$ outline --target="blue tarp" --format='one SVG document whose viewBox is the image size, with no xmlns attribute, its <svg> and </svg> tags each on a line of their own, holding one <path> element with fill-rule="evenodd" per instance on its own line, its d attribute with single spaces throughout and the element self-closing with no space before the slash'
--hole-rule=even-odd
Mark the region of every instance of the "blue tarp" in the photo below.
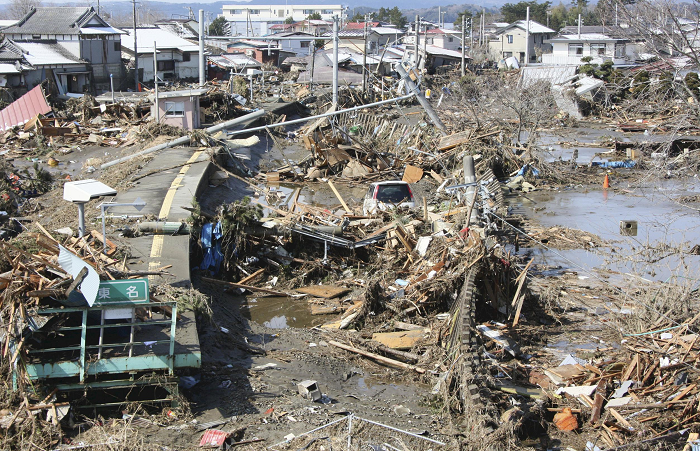
<svg viewBox="0 0 700 451">
<path fill-rule="evenodd" d="M 595 166 L 605 168 L 631 168 L 635 166 L 636 162 L 632 160 L 626 160 L 624 161 L 620 161 L 598 162 L 592 162 L 592 166 Z"/>
<path fill-rule="evenodd" d="M 528 171 L 528 170 L 532 172 L 533 176 L 536 177 L 539 175 L 539 171 L 535 168 L 527 164 L 520 169 L 516 175 L 517 176 L 525 176 L 525 175 Z"/>
<path fill-rule="evenodd" d="M 221 263 L 223 260 L 223 254 L 221 250 L 222 226 L 220 220 L 215 226 L 211 223 L 207 223 L 202 227 L 201 238 L 202 246 L 205 252 L 204 258 L 202 264 L 200 265 L 200 269 L 205 270 L 212 268 L 212 271 L 215 275 L 219 271 Z"/>
</svg>

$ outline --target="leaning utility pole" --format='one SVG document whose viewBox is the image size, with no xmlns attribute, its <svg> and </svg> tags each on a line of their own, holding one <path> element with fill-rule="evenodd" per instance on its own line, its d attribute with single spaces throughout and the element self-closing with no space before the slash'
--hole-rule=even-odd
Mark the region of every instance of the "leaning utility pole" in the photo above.
<svg viewBox="0 0 700 451">
<path fill-rule="evenodd" d="M 134 68 L 134 72 L 135 92 L 139 91 L 138 59 L 137 38 L 137 27 L 136 4 L 136 0 L 132 0 L 133 10 L 133 29 L 134 37 L 133 35 L 134 45 L 134 59 L 135 63 Z"/>
<path fill-rule="evenodd" d="M 462 43 L 461 60 L 461 76 L 464 77 L 465 75 L 465 57 L 466 47 L 465 49 L 466 42 L 465 37 L 466 39 L 466 17 L 464 14 L 462 17 L 462 22 L 461 39 Z"/>
<path fill-rule="evenodd" d="M 205 68 L 204 41 L 204 10 L 200 8 L 199 13 L 199 83 L 200 87 L 204 86 L 206 81 Z"/>
<path fill-rule="evenodd" d="M 338 29 L 338 16 L 334 16 L 333 19 L 333 84 L 332 91 L 333 89 L 333 94 L 332 98 L 334 107 L 337 107 L 338 101 L 338 48 L 339 44 Z"/>
<path fill-rule="evenodd" d="M 448 134 L 444 124 L 440 119 L 428 101 L 410 77 L 402 63 L 397 63 L 396 66 L 397 71 L 407 86 L 410 93 L 414 94 L 417 99 L 426 112 L 433 123 L 440 131 L 444 135 Z"/>
</svg>

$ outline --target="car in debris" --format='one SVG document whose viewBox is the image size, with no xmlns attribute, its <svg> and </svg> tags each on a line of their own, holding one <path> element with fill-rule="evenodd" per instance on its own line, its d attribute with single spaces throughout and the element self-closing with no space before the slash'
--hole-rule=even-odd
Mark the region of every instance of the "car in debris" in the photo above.
<svg viewBox="0 0 700 451">
<path fill-rule="evenodd" d="M 375 214 L 379 211 L 385 211 L 397 208 L 401 209 L 405 208 L 409 209 L 415 207 L 415 200 L 409 183 L 402 181 L 383 181 L 371 183 L 363 201 L 363 214 L 368 215 Z"/>
</svg>

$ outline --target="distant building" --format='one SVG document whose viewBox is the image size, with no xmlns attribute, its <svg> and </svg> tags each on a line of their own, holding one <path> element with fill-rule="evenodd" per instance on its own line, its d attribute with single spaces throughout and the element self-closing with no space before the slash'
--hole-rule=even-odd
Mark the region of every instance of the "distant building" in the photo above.
<svg viewBox="0 0 700 451">
<path fill-rule="evenodd" d="M 521 64 L 527 62 L 532 63 L 536 63 L 538 54 L 551 52 L 552 46 L 544 41 L 551 38 L 555 35 L 555 31 L 531 19 L 528 24 L 525 20 L 520 20 L 497 30 L 488 42 L 489 53 L 495 58 L 499 60 L 515 56 Z M 529 28 L 529 47 L 526 43 L 526 36 Z M 529 54 L 526 56 L 526 47 Z"/>
<path fill-rule="evenodd" d="M 345 17 L 345 10 L 342 5 L 268 5 L 246 4 L 237 4 L 233 5 L 224 5 L 222 16 L 230 23 L 231 35 L 236 36 L 262 36 L 273 32 L 272 26 L 284 24 L 287 18 L 291 17 L 293 22 L 300 22 L 306 20 L 308 16 L 316 13 L 320 14 L 322 21 L 331 21 L 333 17 L 337 16 L 344 21 Z"/>
<path fill-rule="evenodd" d="M 614 65 L 625 65 L 630 64 L 626 50 L 626 39 L 617 39 L 601 33 L 583 33 L 579 34 L 566 34 L 544 41 L 552 46 L 552 53 L 542 55 L 542 63 L 550 65 L 579 65 L 584 64 L 580 59 L 584 57 L 591 57 L 591 64 L 601 64 L 607 61 L 612 61 Z"/>
<path fill-rule="evenodd" d="M 56 84 L 60 94 L 65 95 L 69 93 L 80 94 L 87 92 L 102 92 L 110 89 L 110 74 L 114 76 L 115 85 L 118 86 L 123 74 L 119 41 L 122 31 L 112 27 L 99 16 L 92 7 L 51 7 L 33 8 L 22 18 L 14 24 L 0 29 L 0 33 L 23 49 L 26 60 L 38 70 L 26 74 L 24 80 L 28 88 L 47 79 L 52 79 Z"/>
</svg>

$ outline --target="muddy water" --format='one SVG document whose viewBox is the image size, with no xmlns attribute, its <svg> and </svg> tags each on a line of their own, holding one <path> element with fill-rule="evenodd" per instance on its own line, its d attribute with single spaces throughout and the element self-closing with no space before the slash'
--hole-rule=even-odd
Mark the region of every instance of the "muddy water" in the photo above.
<svg viewBox="0 0 700 451">
<path fill-rule="evenodd" d="M 304 298 L 299 299 L 284 297 L 251 297 L 247 298 L 245 302 L 241 304 L 241 308 L 245 310 L 243 314 L 250 319 L 266 327 L 274 329 L 284 329 L 292 327 L 300 328 L 316 326 L 328 321 L 328 317 L 323 315 L 311 315 L 311 311 L 307 302 Z"/>
<path fill-rule="evenodd" d="M 700 192 L 697 182 L 662 181 L 658 185 L 635 189 L 631 187 L 629 194 L 608 190 L 541 192 L 528 193 L 527 197 L 510 198 L 511 205 L 545 227 L 562 226 L 596 234 L 605 240 L 612 242 L 611 246 L 591 252 L 584 250 L 551 251 L 544 248 L 524 249 L 524 253 L 532 254 L 540 263 L 574 269 L 578 266 L 586 269 L 605 268 L 625 273 L 634 273 L 653 280 L 666 280 L 674 276 L 683 276 L 700 271 L 700 256 L 684 254 L 678 255 L 663 249 L 664 245 L 688 250 L 700 242 L 697 232 L 700 228 L 700 215 L 695 211 L 682 206 L 673 201 L 677 196 Z M 620 220 L 638 220 L 638 235 L 633 237 L 620 235 Z M 652 255 L 657 261 L 650 265 L 639 253 L 647 245 L 660 249 Z"/>
<path fill-rule="evenodd" d="M 550 162 L 561 159 L 567 161 L 572 159 L 574 150 L 578 150 L 577 164 L 588 164 L 592 161 L 609 161 L 605 156 L 596 157 L 597 153 L 607 152 L 611 148 L 598 145 L 586 146 L 586 144 L 602 144 L 607 145 L 610 141 L 615 140 L 622 142 L 636 142 L 640 143 L 653 142 L 663 142 L 671 139 L 671 135 L 650 133 L 627 133 L 615 130 L 582 126 L 577 128 L 560 131 L 546 131 L 538 133 L 537 144 L 541 147 L 545 161 Z M 527 139 L 527 133 L 523 132 L 521 140 Z M 580 145 L 572 146 L 566 143 L 576 142 Z"/>
</svg>

